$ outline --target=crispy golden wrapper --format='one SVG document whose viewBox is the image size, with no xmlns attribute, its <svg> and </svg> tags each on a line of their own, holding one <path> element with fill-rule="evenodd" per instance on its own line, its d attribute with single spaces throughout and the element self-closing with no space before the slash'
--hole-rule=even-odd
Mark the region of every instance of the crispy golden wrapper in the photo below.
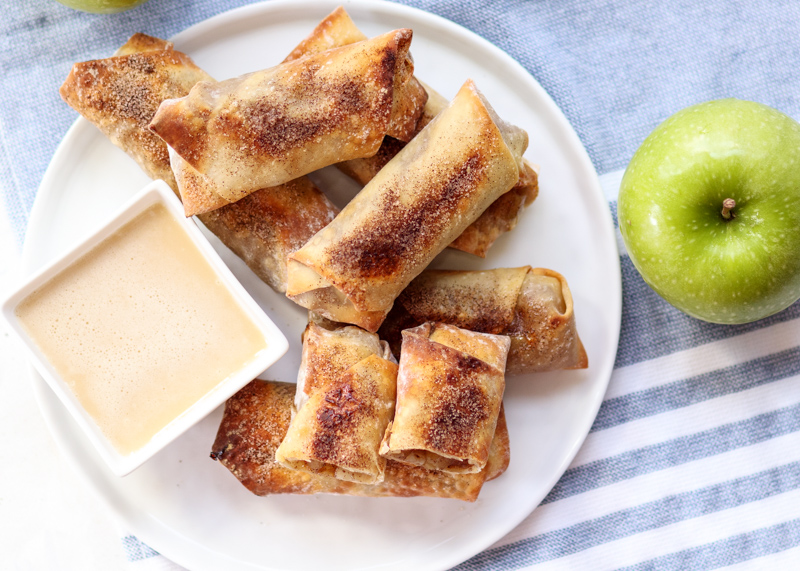
<svg viewBox="0 0 800 571">
<path fill-rule="evenodd" d="M 481 257 L 485 257 L 489 249 L 499 236 L 512 230 L 516 225 L 523 208 L 530 205 L 538 195 L 538 170 L 528 161 L 524 159 L 518 183 L 488 207 L 475 222 L 466 228 L 462 234 L 451 243 L 450 247 Z M 336 164 L 337 168 L 362 185 L 366 185 L 405 146 L 404 142 L 392 137 L 386 137 L 377 153 L 370 157 L 355 159 Z M 418 132 L 422 130 L 433 118 L 447 106 L 447 99 L 425 84 L 429 96 L 422 116 L 418 124 Z"/>
<path fill-rule="evenodd" d="M 406 142 L 414 136 L 428 96 L 426 91 L 413 75 L 414 67 L 410 54 L 406 54 L 398 71 L 395 75 L 393 101 L 390 119 L 386 134 L 392 137 Z M 344 8 L 339 6 L 320 23 L 290 54 L 284 61 L 291 61 L 304 56 L 366 40 L 367 38 L 356 26 Z"/>
<path fill-rule="evenodd" d="M 220 195 L 217 191 L 214 183 L 195 169 L 186 161 L 179 156 L 173 149 L 169 146 L 169 158 L 172 171 L 183 206 L 186 217 L 197 216 L 209 213 L 230 204 L 235 204 L 240 201 L 232 202 Z M 275 187 L 266 188 L 280 188 L 282 184 Z"/>
<path fill-rule="evenodd" d="M 117 56 L 123 56 L 138 53 L 153 51 L 171 50 L 175 47 L 170 41 L 140 33 L 135 33 L 112 55 Z"/>
<path fill-rule="evenodd" d="M 442 323 L 428 323 L 403 331 L 403 347 L 397 382 L 397 400 L 395 416 L 387 429 L 379 452 L 386 458 L 413 465 L 456 474 L 480 472 L 487 462 L 505 387 L 504 373 L 510 342 L 508 337 L 470 331 Z"/>
<path fill-rule="evenodd" d="M 401 331 L 429 321 L 449 323 L 470 330 L 509 336 L 512 341 L 506 368 L 508 375 L 588 367 L 588 357 L 578 334 L 571 293 L 565 278 L 560 274 L 549 269 L 525 267 L 476 271 L 426 270 L 403 291 L 379 331 L 380 338 L 388 340 L 396 356 L 401 352 Z"/>
<path fill-rule="evenodd" d="M 387 133 L 399 139 L 408 141 L 416 132 L 416 127 L 427 101 L 427 92 L 413 76 L 413 63 L 408 53 L 402 66 L 395 75 L 391 116 L 387 128 Z M 187 217 L 212 211 L 231 202 L 211 179 L 204 176 L 172 150 L 170 157 Z M 283 62 L 293 61 L 307 55 L 316 54 L 331 49 L 341 47 L 368 39 L 355 25 L 343 8 L 339 7 L 324 19 L 320 23 L 290 54 Z"/>
<path fill-rule="evenodd" d="M 279 185 L 328 165 L 376 153 L 390 121 L 395 77 L 408 51 L 412 36 L 411 29 L 399 29 L 365 41 L 307 56 L 267 69 L 220 82 L 199 82 L 185 97 L 163 101 L 149 126 L 183 159 L 212 183 L 214 192 L 229 202 L 234 202 L 259 189 Z"/>
<path fill-rule="evenodd" d="M 397 364 L 387 344 L 379 341 L 377 335 L 352 326 L 331 330 L 309 323 L 303 337 L 303 351 L 295 401 L 296 410 L 285 438 L 276 452 L 276 462 L 286 467 L 355 482 L 373 484 L 383 480 L 386 462 L 378 453 L 382 437 L 393 416 L 396 396 Z"/>
<path fill-rule="evenodd" d="M 518 182 L 523 153 L 527 145 L 527 135 L 523 130 L 502 122 L 470 80 L 465 83 L 451 104 L 402 150 L 342 211 L 332 222 L 289 258 L 287 295 L 297 303 L 333 321 L 355 324 L 375 332 L 397 296 L 426 266 L 494 201 Z"/>
<path fill-rule="evenodd" d="M 59 91 L 65 102 L 96 126 L 115 144 L 131 156 L 148 175 L 155 179 L 163 179 L 175 189 L 175 183 L 169 163 L 167 148 L 160 138 L 146 128 L 163 100 L 184 96 L 199 81 L 207 81 L 212 79 L 186 55 L 173 49 L 172 43 L 142 34 L 136 34 L 112 57 L 75 64 Z"/>
<path fill-rule="evenodd" d="M 275 494 L 309 494 L 324 493 L 376 497 L 407 497 L 424 496 L 454 499 L 471 502 L 477 499 L 484 482 L 500 476 L 509 465 L 510 451 L 507 427 L 502 410 L 499 417 L 489 459 L 485 468 L 477 474 L 450 474 L 388 461 L 383 482 L 372 485 L 345 481 L 327 476 L 288 469 L 275 463 L 275 452 L 286 434 L 290 421 L 295 384 L 255 380 L 228 400 L 219 429 L 212 447 L 212 457 L 220 461 L 248 490 L 259 496 Z"/>
<path fill-rule="evenodd" d="M 371 356 L 376 355 L 396 362 L 387 344 L 380 340 L 378 336 L 357 327 L 335 324 L 323 324 L 311 319 L 302 335 L 303 347 L 297 381 L 298 388 L 295 400 L 295 409 L 300 409 L 312 393 L 333 383 L 354 365 Z"/>
</svg>

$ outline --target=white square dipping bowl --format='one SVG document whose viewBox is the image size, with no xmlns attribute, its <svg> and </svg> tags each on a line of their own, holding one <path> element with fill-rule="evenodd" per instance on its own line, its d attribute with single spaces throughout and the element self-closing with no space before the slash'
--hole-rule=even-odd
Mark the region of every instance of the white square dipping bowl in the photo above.
<svg viewBox="0 0 800 571">
<path fill-rule="evenodd" d="M 11 331 L 19 337 L 35 367 L 77 422 L 100 455 L 114 473 L 122 477 L 134 470 L 227 400 L 231 396 L 281 358 L 288 349 L 287 339 L 233 275 L 193 221 L 185 217 L 182 204 L 163 181 L 154 181 L 139 192 L 107 222 L 67 253 L 35 274 L 2 304 L 2 314 Z M 159 431 L 143 446 L 128 454 L 122 454 L 112 444 L 83 406 L 67 383 L 56 370 L 48 357 L 31 337 L 16 314 L 16 307 L 30 295 L 92 250 L 145 210 L 158 203 L 163 204 L 170 216 L 174 218 L 185 231 L 196 249 L 209 264 L 217 278 L 264 337 L 266 347 L 240 369 L 232 371 L 213 388 Z"/>
</svg>

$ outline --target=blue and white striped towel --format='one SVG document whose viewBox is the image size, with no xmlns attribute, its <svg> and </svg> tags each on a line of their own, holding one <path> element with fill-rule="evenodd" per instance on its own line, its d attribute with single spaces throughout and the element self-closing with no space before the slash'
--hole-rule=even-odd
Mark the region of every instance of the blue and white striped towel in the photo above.
<svg viewBox="0 0 800 571">
<path fill-rule="evenodd" d="M 656 296 L 637 275 L 621 244 L 624 297 L 620 346 L 610 387 L 590 435 L 569 469 L 537 510 L 501 542 L 458 567 L 462 571 L 498 569 L 618 569 L 800 569 L 800 304 L 758 323 L 735 327 L 706 324 L 683 315 Z M 693 0 L 654 2 L 594 0 L 404 1 L 443 16 L 486 37 L 521 62 L 558 103 L 579 134 L 599 173 L 613 213 L 622 169 L 645 136 L 664 118 L 690 104 L 726 96 L 765 102 L 800 120 L 800 4 L 795 0 Z M 0 179 L 5 209 L 20 244 L 38 183 L 54 150 L 75 115 L 59 102 L 56 90 L 71 63 L 110 54 L 135 28 L 166 37 L 212 15 L 249 2 L 242 0 L 152 0 L 142 8 L 106 19 L 69 11 L 48 0 L 31 0 L 3 10 L 0 58 L 4 77 L 0 88 Z M 177 568 L 131 536 L 122 541 L 133 568 Z"/>
</svg>

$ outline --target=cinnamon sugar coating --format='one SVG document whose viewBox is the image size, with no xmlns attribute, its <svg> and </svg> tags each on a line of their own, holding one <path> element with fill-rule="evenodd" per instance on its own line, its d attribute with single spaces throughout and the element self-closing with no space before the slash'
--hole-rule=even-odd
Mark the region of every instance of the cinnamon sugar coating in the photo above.
<svg viewBox="0 0 800 571">
<path fill-rule="evenodd" d="M 441 323 L 428 323 L 403 331 L 403 347 L 398 375 L 397 400 L 395 417 L 386 432 L 380 451 L 385 458 L 417 466 L 453 473 L 473 473 L 481 471 L 488 460 L 505 386 L 504 373 L 510 341 L 507 337 L 474 332 Z"/>
<path fill-rule="evenodd" d="M 392 110 L 385 135 L 407 142 L 414 135 L 428 97 L 427 92 L 414 76 L 414 66 L 412 56 L 408 52 L 400 63 L 394 77 Z M 339 6 L 318 24 L 316 28 L 288 55 L 284 62 L 292 61 L 301 57 L 369 39 L 356 26 L 344 8 Z"/>
<path fill-rule="evenodd" d="M 499 236 L 512 230 L 516 225 L 524 207 L 528 206 L 538 197 L 538 170 L 524 158 L 519 180 L 511 189 L 496 200 L 448 246 L 481 257 L 485 257 L 489 249 Z M 368 157 L 337 163 L 336 167 L 362 185 L 369 183 L 388 162 L 402 150 L 405 145 L 403 141 L 387 136 L 376 154 Z M 424 86 L 428 93 L 428 98 L 414 136 L 418 133 L 438 115 L 448 104 L 445 98 L 428 86 Z"/>
</svg>

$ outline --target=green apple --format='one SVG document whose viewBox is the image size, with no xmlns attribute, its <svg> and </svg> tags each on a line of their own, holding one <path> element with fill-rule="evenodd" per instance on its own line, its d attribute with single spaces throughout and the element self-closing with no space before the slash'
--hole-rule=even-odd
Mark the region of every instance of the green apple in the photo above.
<svg viewBox="0 0 800 571">
<path fill-rule="evenodd" d="M 146 2 L 148 0 L 57 0 L 61 3 L 69 7 L 86 12 L 102 14 L 122 12 Z"/>
<path fill-rule="evenodd" d="M 698 104 L 676 113 L 655 129 L 636 152 L 622 179 L 618 203 L 619 228 L 631 259 L 646 282 L 664 299 L 689 315 L 715 323 L 749 323 L 782 310 L 800 298 L 800 123 L 771 107 L 748 101 L 727 99 Z"/>
</svg>

